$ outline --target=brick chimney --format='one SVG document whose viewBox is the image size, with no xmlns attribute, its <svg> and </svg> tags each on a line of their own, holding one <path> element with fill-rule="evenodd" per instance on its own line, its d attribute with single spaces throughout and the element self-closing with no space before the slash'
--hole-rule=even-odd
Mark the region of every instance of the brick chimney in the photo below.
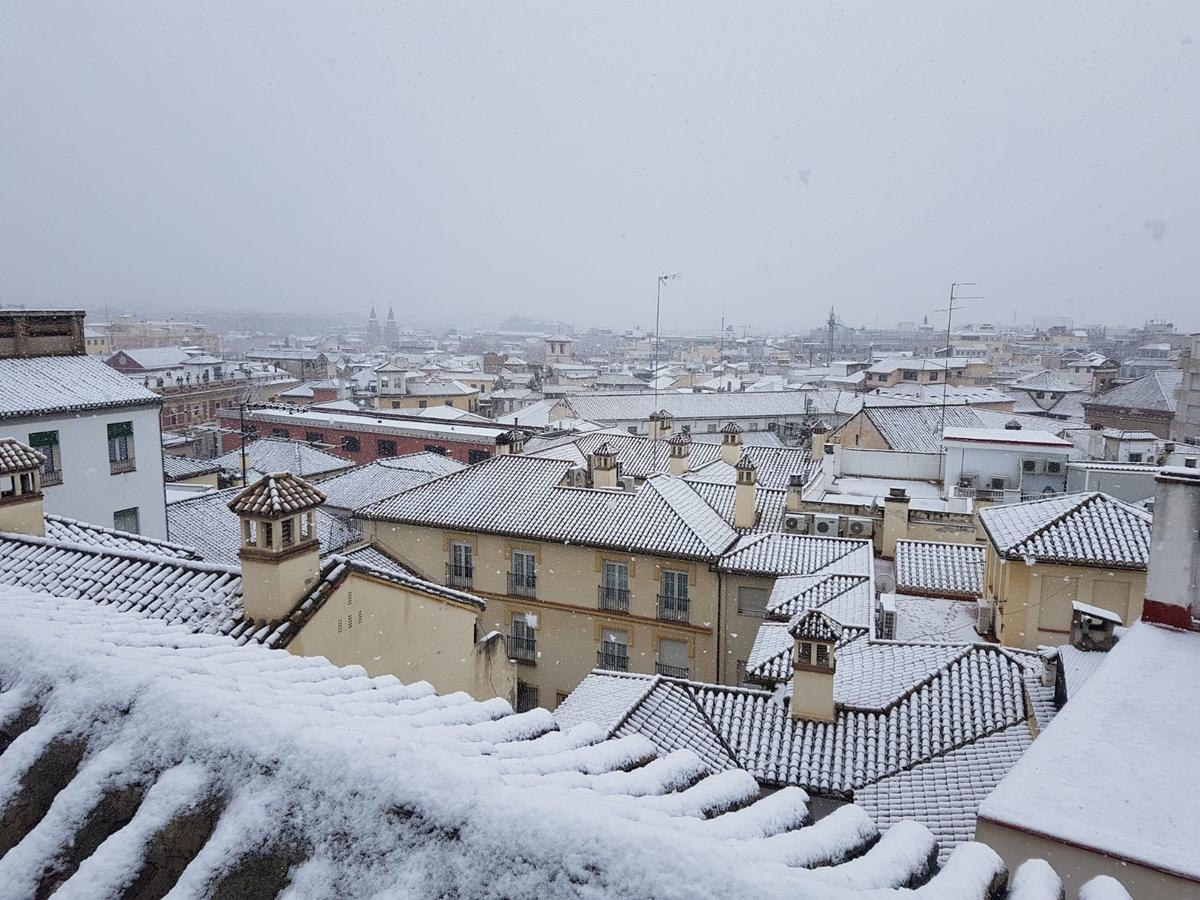
<svg viewBox="0 0 1200 900">
<path fill-rule="evenodd" d="M 735 422 L 729 422 L 722 428 L 721 459 L 731 466 L 736 465 L 742 454 L 742 446 L 741 429 Z"/>
<path fill-rule="evenodd" d="M 833 723 L 836 718 L 834 687 L 836 668 L 835 646 L 843 631 L 839 624 L 818 610 L 810 610 L 799 618 L 788 630 L 794 640 L 793 671 L 793 692 L 790 705 L 791 718 Z"/>
<path fill-rule="evenodd" d="M 691 444 L 690 437 L 683 432 L 679 432 L 668 440 L 670 473 L 677 477 L 681 477 L 689 471 L 690 465 L 690 448 Z"/>
<path fill-rule="evenodd" d="M 734 528 L 744 529 L 753 528 L 757 521 L 756 501 L 757 489 L 757 476 L 756 469 L 751 459 L 747 456 L 743 455 L 736 465 L 736 477 L 734 511 Z"/>
<path fill-rule="evenodd" d="M 616 488 L 618 484 L 618 476 L 616 459 L 614 451 L 608 443 L 604 441 L 589 457 L 592 479 L 592 486 L 596 488 Z"/>
<path fill-rule="evenodd" d="M 1197 594 L 1200 589 L 1200 469 L 1181 467 L 1164 467 L 1157 476 L 1146 592 L 1142 616 L 1144 620 L 1186 629 L 1191 629 Z"/>
<path fill-rule="evenodd" d="M 246 617 L 257 622 L 276 622 L 288 614 L 316 582 L 319 574 L 319 543 L 315 526 L 315 511 L 327 498 L 309 483 L 286 472 L 267 474 L 234 497 L 227 505 L 240 519 L 241 543 L 239 554 L 242 571 L 243 604 Z"/>
<path fill-rule="evenodd" d="M 12 437 L 0 438 L 0 531 L 11 533 L 44 536 L 44 518 L 41 476 L 46 456 Z"/>
</svg>

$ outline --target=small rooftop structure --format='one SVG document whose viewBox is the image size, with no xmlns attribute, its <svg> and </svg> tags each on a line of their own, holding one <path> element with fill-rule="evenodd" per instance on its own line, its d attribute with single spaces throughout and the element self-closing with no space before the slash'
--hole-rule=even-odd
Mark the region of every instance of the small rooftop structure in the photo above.
<svg viewBox="0 0 1200 900">
<path fill-rule="evenodd" d="M 260 480 L 243 490 L 228 503 L 229 509 L 240 515 L 275 518 L 315 509 L 325 501 L 325 495 L 310 484 L 287 472 L 278 472 L 265 475 Z"/>
</svg>

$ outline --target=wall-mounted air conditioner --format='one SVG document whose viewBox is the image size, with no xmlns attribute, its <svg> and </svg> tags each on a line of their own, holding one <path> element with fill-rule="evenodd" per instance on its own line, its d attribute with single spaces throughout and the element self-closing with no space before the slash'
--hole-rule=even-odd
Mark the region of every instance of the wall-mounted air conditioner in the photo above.
<svg viewBox="0 0 1200 900">
<path fill-rule="evenodd" d="M 1044 461 L 1040 459 L 1029 458 L 1021 460 L 1021 470 L 1023 474 L 1040 474 L 1044 472 Z"/>
<path fill-rule="evenodd" d="M 789 513 L 784 515 L 784 531 L 787 533 L 804 534 L 808 534 L 812 533 L 813 525 L 813 515 L 802 513 Z"/>
<path fill-rule="evenodd" d="M 993 622 L 993 614 L 991 605 L 980 599 L 977 603 L 977 619 L 975 629 L 979 635 L 987 635 L 992 632 Z"/>
<path fill-rule="evenodd" d="M 894 594 L 882 594 L 879 598 L 876 611 L 876 638 L 884 640 L 894 640 L 896 635 L 896 599 Z"/>
<path fill-rule="evenodd" d="M 813 529 L 812 533 L 818 536 L 833 537 L 839 537 L 839 527 L 840 517 L 836 515 L 827 515 L 817 514 L 813 516 Z"/>
<path fill-rule="evenodd" d="M 1064 463 L 1059 460 L 1047 460 L 1045 463 L 1045 473 L 1057 475 L 1062 473 L 1064 469 Z"/>
<path fill-rule="evenodd" d="M 843 534 L 847 537 L 856 538 L 868 538 L 872 536 L 874 527 L 874 520 L 869 517 L 848 517 Z"/>
</svg>

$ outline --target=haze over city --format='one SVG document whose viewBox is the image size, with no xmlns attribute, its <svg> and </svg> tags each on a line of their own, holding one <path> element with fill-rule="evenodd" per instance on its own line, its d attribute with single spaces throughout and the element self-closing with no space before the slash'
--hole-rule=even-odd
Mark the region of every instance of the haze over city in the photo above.
<svg viewBox="0 0 1200 900">
<path fill-rule="evenodd" d="M 393 303 L 402 321 L 496 322 L 516 313 L 616 328 L 652 325 L 655 275 L 679 271 L 664 304 L 664 329 L 715 328 L 720 320 L 765 332 L 817 326 L 832 303 L 849 324 L 888 326 L 937 314 L 952 280 L 978 281 L 983 296 L 962 320 L 1008 323 L 1050 313 L 1084 324 L 1168 319 L 1184 330 L 1200 327 L 1193 263 L 1200 230 L 1199 8 L 1194 4 L 1065 3 L 911 4 L 884 8 L 836 4 L 348 4 L 215 2 L 202 4 L 21 2 L 0 9 L 0 305 L 117 307 L 153 317 L 201 309 L 364 313 Z"/>
</svg>

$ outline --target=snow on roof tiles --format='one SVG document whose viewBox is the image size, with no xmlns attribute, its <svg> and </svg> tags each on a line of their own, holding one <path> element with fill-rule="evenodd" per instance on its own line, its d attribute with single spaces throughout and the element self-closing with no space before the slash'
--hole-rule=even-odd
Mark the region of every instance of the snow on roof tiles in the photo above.
<svg viewBox="0 0 1200 900">
<path fill-rule="evenodd" d="M 570 465 L 567 461 L 503 455 L 466 468 L 358 511 L 364 518 L 515 535 L 529 538 L 703 558 L 713 557 L 734 541 L 737 533 L 682 480 L 657 475 L 635 492 L 573 488 L 559 486 Z"/>
<path fill-rule="evenodd" d="M 0 474 L 9 474 L 40 469 L 45 462 L 46 458 L 43 454 L 13 437 L 0 437 Z"/>
<path fill-rule="evenodd" d="M 1026 392 L 1079 393 L 1085 389 L 1080 386 L 1072 383 L 1046 368 L 1041 370 L 1021 377 L 1010 382 L 1010 386 L 1015 389 Z"/>
<path fill-rule="evenodd" d="M 899 540 L 895 552 L 896 590 L 902 593 L 913 593 L 940 597 L 981 596 L 983 589 L 983 571 L 986 552 L 984 545 L 908 540 Z"/>
<path fill-rule="evenodd" d="M 274 472 L 286 472 L 305 478 L 346 470 L 355 464 L 353 460 L 339 456 L 298 440 L 263 437 L 247 442 L 246 449 L 249 478 Z M 242 457 L 240 447 L 215 458 L 212 462 L 218 465 L 226 472 L 240 477 L 242 469 Z"/>
<path fill-rule="evenodd" d="M 438 454 L 422 453 L 376 461 L 347 471 L 320 482 L 320 489 L 326 496 L 326 506 L 337 509 L 352 510 L 380 501 L 445 474 L 464 468 L 463 464 Z M 425 460 L 413 458 L 429 456 L 445 462 L 444 466 L 429 465 Z M 407 459 L 411 461 L 411 467 L 404 464 Z"/>
<path fill-rule="evenodd" d="M 307 482 L 286 472 L 276 472 L 265 475 L 253 484 L 245 488 L 228 502 L 228 507 L 239 515 L 265 516 L 271 518 L 281 517 L 313 509 L 321 505 L 326 499 L 324 494 Z"/>
<path fill-rule="evenodd" d="M 151 405 L 161 402 L 158 396 L 95 358 L 87 356 L 55 356 L 23 358 L 0 358 L 0 419 L 82 410 Z"/>
<path fill-rule="evenodd" d="M 574 417 L 603 422 L 616 422 L 642 420 L 665 406 L 675 420 L 767 418 L 780 416 L 827 415 L 833 412 L 835 404 L 839 413 L 852 414 L 861 407 L 861 398 L 848 391 L 775 391 L 771 392 L 683 393 L 666 396 L 651 393 L 575 394 L 563 401 Z"/>
<path fill-rule="evenodd" d="M 836 642 L 842 635 L 842 627 L 819 610 L 809 610 L 799 615 L 789 626 L 788 632 L 794 639 L 830 642 Z"/>
<path fill-rule="evenodd" d="M 222 471 L 222 467 L 214 460 L 196 460 L 188 458 L 163 455 L 163 468 L 166 481 L 173 482 L 192 477 L 218 473 Z"/>
<path fill-rule="evenodd" d="M 45 518 L 45 537 L 58 541 L 81 545 L 147 553 L 172 558 L 191 560 L 198 560 L 203 557 L 194 547 L 108 528 L 64 517 L 47 514 Z"/>
<path fill-rule="evenodd" d="M 1150 373 L 1126 384 L 1116 387 L 1085 402 L 1085 408 L 1123 408 L 1171 413 L 1176 409 L 1183 374 L 1181 370 L 1171 369 Z"/>
<path fill-rule="evenodd" d="M 1006 559 L 1020 559 L 1115 568 L 1145 569 L 1148 561 L 1152 517 L 1149 513 L 1107 495 L 1096 492 L 1084 492 L 1008 505 L 992 506 L 979 512 L 979 518 L 998 553 Z"/>
<path fill-rule="evenodd" d="M 865 557 L 864 566 L 870 566 L 870 541 L 865 541 L 772 532 L 742 537 L 723 555 L 716 565 L 722 572 L 784 575 L 808 574 L 836 562 Z"/>
<path fill-rule="evenodd" d="M 34 895 L 47 877 L 65 882 L 62 892 L 114 897 L 147 872 L 148 847 L 159 841 L 173 866 L 155 871 L 165 887 L 235 885 L 253 870 L 255 887 L 271 895 L 285 886 L 298 896 L 351 896 L 397 889 L 425 896 L 503 896 L 664 896 L 668 894 L 835 900 L 898 896 L 891 887 L 920 883 L 932 875 L 924 858 L 934 843 L 926 830 L 909 822 L 894 828 L 873 848 L 878 831 L 859 809 L 841 810 L 824 823 L 810 826 L 803 792 L 783 791 L 755 802 L 753 782 L 736 771 L 707 775 L 704 761 L 690 749 L 662 754 L 641 734 L 610 739 L 592 725 L 560 731 L 544 709 L 515 715 L 504 701 L 475 702 L 461 695 L 436 696 L 424 682 L 407 686 L 390 676 L 370 678 L 360 669 L 195 635 L 146 619 L 119 617 L 85 604 L 37 595 L 8 595 L 0 605 L 0 677 L 12 697 L 38 696 L 22 737 L 4 749 L 5 768 L 33 768 L 50 758 L 46 749 L 82 736 L 92 753 L 36 827 L 38 840 L 19 840 L 6 859 L 6 882 L 17 894 Z M 107 757 L 116 758 L 141 794 L 131 825 L 94 847 L 77 872 L 62 865 L 84 822 L 77 799 L 108 797 L 113 788 Z M 994 852 L 977 845 L 956 854 L 928 887 L 940 895 L 979 900 L 1003 869 Z M 675 686 L 649 714 L 662 726 L 687 707 Z M 202 848 L 179 842 L 185 815 L 204 818 L 201 833 L 212 832 Z"/>
</svg>

